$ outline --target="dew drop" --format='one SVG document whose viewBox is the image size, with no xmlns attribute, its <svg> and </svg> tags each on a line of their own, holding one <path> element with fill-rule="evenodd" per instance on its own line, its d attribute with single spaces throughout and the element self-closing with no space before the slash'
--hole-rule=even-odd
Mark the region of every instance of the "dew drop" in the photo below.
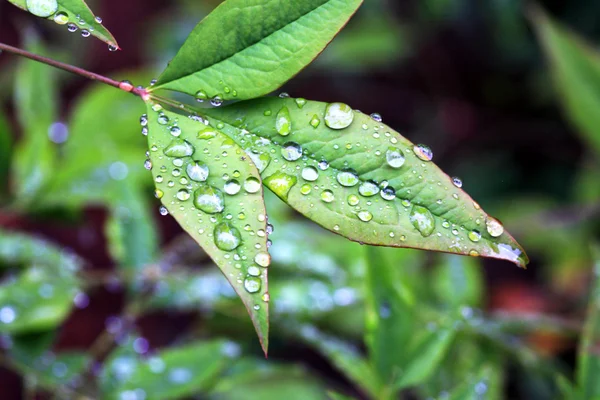
<svg viewBox="0 0 600 400">
<path fill-rule="evenodd" d="M 319 172 L 318 171 L 315 167 L 309 166 L 304 168 L 303 169 L 301 175 L 304 180 L 313 182 L 317 180 L 319 176 Z"/>
<path fill-rule="evenodd" d="M 223 101 L 221 97 L 217 95 L 218 96 L 214 96 L 210 101 L 211 105 L 215 107 L 220 107 L 223 103 Z"/>
<path fill-rule="evenodd" d="M 202 102 L 208 99 L 208 96 L 206 92 L 202 90 L 198 90 L 200 91 L 196 92 L 195 97 L 198 102 Z"/>
<path fill-rule="evenodd" d="M 354 112 L 351 107 L 343 103 L 331 103 L 327 105 L 324 118 L 326 124 L 329 128 L 338 130 L 347 128 L 353 121 L 354 116 Z"/>
<path fill-rule="evenodd" d="M 339 184 L 345 187 L 351 187 L 355 186 L 359 183 L 359 179 L 355 172 L 350 170 L 343 170 L 345 171 L 340 171 L 336 176 L 336 180 L 337 180 Z"/>
<path fill-rule="evenodd" d="M 259 291 L 261 288 L 261 281 L 259 278 L 255 277 L 247 277 L 244 282 L 244 286 L 247 292 L 251 293 L 255 293 Z"/>
<path fill-rule="evenodd" d="M 292 129 L 292 123 L 290 113 L 288 108 L 284 106 L 281 108 L 276 117 L 275 124 L 277 132 L 281 135 L 285 136 L 289 135 Z"/>
<path fill-rule="evenodd" d="M 383 188 L 380 193 L 380 195 L 384 200 L 391 201 L 395 199 L 396 198 L 396 194 L 395 189 L 389 186 L 384 188 Z"/>
<path fill-rule="evenodd" d="M 283 145 L 283 146 L 281 150 L 281 153 L 284 159 L 288 161 L 295 161 L 301 158 L 302 156 L 302 149 L 300 145 L 294 142 L 288 142 Z"/>
<path fill-rule="evenodd" d="M 163 151 L 166 156 L 173 157 L 185 157 L 193 155 L 195 150 L 192 144 L 182 139 L 174 139 Z"/>
<path fill-rule="evenodd" d="M 393 168 L 399 168 L 403 166 L 405 162 L 405 157 L 403 153 L 400 149 L 394 147 L 390 147 L 386 152 L 386 161 L 389 166 Z"/>
<path fill-rule="evenodd" d="M 366 222 L 367 222 L 371 221 L 373 217 L 372 213 L 366 210 L 363 210 L 358 213 L 358 217 L 361 221 Z"/>
<path fill-rule="evenodd" d="M 279 171 L 268 177 L 264 179 L 264 183 L 270 189 L 278 196 L 284 200 L 287 200 L 289 192 L 293 186 L 297 183 L 297 179 L 295 176 L 291 176 Z"/>
<path fill-rule="evenodd" d="M 475 230 L 468 232 L 468 237 L 471 241 L 475 242 L 479 242 L 481 238 L 481 234 L 479 231 Z"/>
<path fill-rule="evenodd" d="M 435 220 L 431 212 L 426 208 L 418 205 L 414 205 L 411 211 L 410 216 L 410 221 L 416 229 L 420 232 L 422 236 L 426 237 L 430 236 L 433 232 L 435 228 Z"/>
<path fill-rule="evenodd" d="M 498 237 L 502 235 L 504 231 L 504 228 L 502 224 L 496 219 L 491 217 L 487 217 L 486 220 L 486 228 L 489 234 L 493 237 Z"/>
<path fill-rule="evenodd" d="M 260 180 L 254 177 L 249 177 L 244 183 L 244 189 L 249 193 L 256 193 L 260 191 L 262 185 L 261 184 Z"/>
<path fill-rule="evenodd" d="M 462 188 L 463 184 L 462 180 L 461 179 L 457 177 L 453 177 L 452 179 L 453 185 L 459 188 Z"/>
<path fill-rule="evenodd" d="M 55 14 L 53 18 L 54 22 L 58 24 L 59 25 L 64 25 L 68 23 L 69 19 L 69 17 L 67 13 L 63 12 L 59 12 Z"/>
<path fill-rule="evenodd" d="M 202 163 L 198 162 L 193 162 L 187 165 L 186 170 L 187 174 L 191 180 L 199 182 L 203 182 L 207 180 L 209 175 L 209 170 L 208 166 Z"/>
<path fill-rule="evenodd" d="M 232 179 L 225 183 L 224 188 L 225 193 L 229 195 L 236 195 L 241 190 L 241 186 L 239 182 L 239 181 Z"/>
<path fill-rule="evenodd" d="M 218 135 L 219 132 L 211 128 L 207 128 L 199 132 L 197 136 L 198 139 L 207 140 L 214 138 Z"/>
<path fill-rule="evenodd" d="M 310 124 L 312 127 L 316 129 L 320 124 L 321 122 L 317 114 L 314 114 L 311 120 L 310 119 Z"/>
<path fill-rule="evenodd" d="M 46 18 L 51 16 L 55 14 L 58 10 L 58 4 L 57 0 L 26 0 L 26 6 L 29 12 L 39 17 Z"/>
<path fill-rule="evenodd" d="M 76 32 L 78 29 L 77 25 L 73 23 L 68 23 L 67 26 L 67 30 L 72 33 Z"/>
<path fill-rule="evenodd" d="M 378 186 L 375 182 L 371 181 L 366 181 L 360 185 L 358 190 L 359 190 L 360 195 L 364 196 L 365 197 L 371 197 L 379 193 L 380 190 Z"/>
<path fill-rule="evenodd" d="M 232 251 L 241 245 L 242 239 L 239 230 L 229 223 L 228 222 L 224 222 L 217 225 L 214 230 L 214 240 L 217 247 L 222 250 L 227 251 Z"/>
<path fill-rule="evenodd" d="M 349 205 L 354 206 L 358 205 L 360 201 L 359 197 L 353 194 L 352 194 L 348 196 L 347 201 Z"/>
<path fill-rule="evenodd" d="M 163 191 L 159 189 L 155 189 L 155 196 L 157 199 L 161 199 L 164 195 L 164 192 Z"/>
<path fill-rule="evenodd" d="M 211 186 L 207 185 L 203 185 L 195 191 L 194 196 L 194 206 L 200 210 L 207 213 L 212 214 L 221 213 L 224 209 L 224 198 L 223 193 L 219 190 Z"/>
<path fill-rule="evenodd" d="M 333 202 L 335 199 L 335 197 L 332 191 L 330 190 L 324 190 L 321 194 L 321 198 L 323 202 L 329 203 Z"/>
<path fill-rule="evenodd" d="M 378 113 L 374 113 L 369 116 L 375 121 L 378 122 L 382 122 L 382 116 Z"/>
<path fill-rule="evenodd" d="M 312 190 L 311 186 L 308 184 L 304 184 L 300 189 L 301 194 L 306 195 L 310 194 Z"/>
<path fill-rule="evenodd" d="M 329 163 L 327 161 L 323 160 L 318 163 L 318 165 L 319 169 L 325 171 L 323 170 L 327 170 L 329 167 Z"/>
<path fill-rule="evenodd" d="M 433 153 L 431 149 L 427 146 L 423 144 L 419 144 L 414 146 L 413 150 L 416 156 L 420 159 L 424 161 L 431 161 L 433 157 Z"/>
<path fill-rule="evenodd" d="M 166 207 L 164 206 L 160 206 L 159 211 L 160 215 L 165 216 L 169 214 L 169 213 Z"/>
<path fill-rule="evenodd" d="M 261 252 L 257 253 L 254 259 L 255 263 L 262 267 L 267 268 L 271 263 L 271 257 L 269 253 L 265 252 Z"/>
<path fill-rule="evenodd" d="M 182 189 L 178 191 L 176 195 L 177 199 L 181 201 L 186 201 L 190 198 L 190 194 L 188 190 L 184 189 Z"/>
</svg>

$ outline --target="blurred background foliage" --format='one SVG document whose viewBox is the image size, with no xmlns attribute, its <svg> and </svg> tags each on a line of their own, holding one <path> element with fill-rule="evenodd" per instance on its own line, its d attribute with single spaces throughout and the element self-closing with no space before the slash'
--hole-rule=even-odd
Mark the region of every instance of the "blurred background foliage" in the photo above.
<svg viewBox="0 0 600 400">
<path fill-rule="evenodd" d="M 273 224 L 271 283 L 272 314 L 270 359 L 265 361 L 245 310 L 217 268 L 169 217 L 160 217 L 148 172 L 143 169 L 145 142 L 137 122 L 145 107 L 137 98 L 15 57 L 0 55 L 0 392 L 2 398 L 203 399 L 548 399 L 561 398 L 598 399 L 600 395 L 600 252 L 597 248 L 600 228 L 600 2 L 540 0 L 540 9 L 519 0 L 367 0 L 358 14 L 318 60 L 284 88 L 293 96 L 325 101 L 343 101 L 365 112 L 381 112 L 386 122 L 412 140 L 432 145 L 437 164 L 450 174 L 462 177 L 467 191 L 493 215 L 498 216 L 528 251 L 532 262 L 526 272 L 499 261 L 396 249 L 370 248 L 349 242 L 300 218 L 273 196 L 268 196 L 269 221 Z M 73 34 L 48 21 L 38 21 L 5 2 L 0 2 L 0 40 L 144 86 L 164 67 L 194 26 L 219 0 L 88 1 L 119 41 L 124 51 L 108 54 L 105 44 Z"/>
</svg>

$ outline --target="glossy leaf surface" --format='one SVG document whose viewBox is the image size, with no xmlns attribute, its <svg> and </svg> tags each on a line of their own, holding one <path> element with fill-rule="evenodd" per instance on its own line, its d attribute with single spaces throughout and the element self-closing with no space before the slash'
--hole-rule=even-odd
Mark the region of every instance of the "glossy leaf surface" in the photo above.
<svg viewBox="0 0 600 400">
<path fill-rule="evenodd" d="M 203 99 L 211 99 L 218 96 L 221 100 L 237 99 L 241 100 L 254 98 L 268 94 L 281 86 L 305 67 L 322 51 L 359 7 L 363 0 L 306 0 L 300 1 L 278 0 L 229 0 L 224 2 L 197 26 L 151 90 L 166 89 L 182 92 Z"/>
<path fill-rule="evenodd" d="M 397 247 L 406 247 L 509 260 L 524 268 L 528 261 L 526 254 L 499 222 L 485 213 L 478 204 L 434 164 L 430 160 L 432 154 L 426 146 L 417 146 L 381 122 L 340 103 L 329 104 L 299 99 L 264 98 L 235 104 L 225 107 L 201 110 L 209 117 L 211 126 L 221 126 L 223 131 L 241 145 L 253 158 L 261 171 L 265 185 L 296 210 L 326 228 L 360 243 Z"/>
<path fill-rule="evenodd" d="M 28 11 L 34 15 L 51 20 L 60 25 L 68 26 L 70 31 L 74 27 L 81 30 L 83 36 L 94 36 L 108 44 L 111 48 L 118 49 L 118 44 L 110 32 L 102 25 L 102 21 L 100 17 L 95 16 L 84 0 L 8 0 L 21 9 Z"/>
<path fill-rule="evenodd" d="M 267 247 L 267 220 L 260 175 L 250 157 L 232 140 L 219 131 L 190 118 L 162 110 L 148 104 L 148 139 L 150 159 L 156 190 L 156 195 L 181 226 L 193 237 L 221 269 L 242 300 L 249 312 L 265 352 L 268 346 L 268 299 L 267 268 L 271 262 Z"/>
</svg>

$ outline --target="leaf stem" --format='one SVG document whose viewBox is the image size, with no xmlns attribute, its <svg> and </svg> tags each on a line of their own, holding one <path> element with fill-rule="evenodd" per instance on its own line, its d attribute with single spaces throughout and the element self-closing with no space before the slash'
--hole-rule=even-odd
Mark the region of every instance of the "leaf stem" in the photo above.
<svg viewBox="0 0 600 400">
<path fill-rule="evenodd" d="M 2 43 L 0 43 L 0 51 L 4 51 L 36 61 L 92 80 L 97 81 L 133 94 L 140 97 L 145 101 L 150 97 L 146 89 L 140 87 L 136 88 L 130 83 L 125 81 L 121 82 L 106 77 L 83 69 L 78 67 L 67 64 L 45 57 L 35 54 L 25 50 Z"/>
</svg>

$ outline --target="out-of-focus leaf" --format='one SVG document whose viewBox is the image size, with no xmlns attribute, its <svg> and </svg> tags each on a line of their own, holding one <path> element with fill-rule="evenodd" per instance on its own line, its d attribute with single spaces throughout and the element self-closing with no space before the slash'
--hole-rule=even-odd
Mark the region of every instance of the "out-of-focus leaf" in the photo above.
<svg viewBox="0 0 600 400">
<path fill-rule="evenodd" d="M 6 120 L 4 115 L 0 111 L 0 176 L 3 180 L 0 183 L 0 200 L 4 195 L 8 187 L 8 179 L 11 157 L 13 142 L 13 134 L 7 120 Z"/>
<path fill-rule="evenodd" d="M 549 59 L 559 98 L 569 117 L 582 135 L 582 139 L 595 149 L 600 155 L 600 133 L 598 129 L 600 125 L 600 115 L 597 111 L 600 107 L 600 55 L 594 47 L 546 14 L 540 8 L 533 8 L 532 16 L 538 36 Z"/>
<path fill-rule="evenodd" d="M 582 399 L 598 399 L 600 396 L 600 381 L 598 378 L 600 375 L 600 247 L 594 247 L 594 254 L 596 261 L 594 272 L 595 278 L 591 291 L 588 313 L 579 349 L 579 353 L 577 365 L 576 379 Z"/>
<path fill-rule="evenodd" d="M 261 171 L 265 185 L 295 209 L 324 227 L 343 236 L 362 243 L 396 247 L 407 247 L 448 252 L 466 255 L 470 254 L 509 260 L 523 267 L 528 262 L 524 251 L 496 220 L 488 216 L 479 206 L 430 160 L 432 156 L 428 147 L 415 145 L 382 123 L 341 103 L 328 104 L 300 99 L 263 98 L 234 104 L 226 107 L 200 110 L 202 114 L 207 115 L 212 126 L 223 126 L 222 131 L 236 141 L 255 159 L 261 159 Z"/>
<path fill-rule="evenodd" d="M 82 29 L 82 33 L 85 31 L 105 42 L 114 50 L 118 49 L 118 44 L 112 35 L 102 24 L 102 19 L 95 16 L 87 5 L 84 0 L 8 0 L 21 9 L 28 11 L 34 15 L 51 20 L 60 25 L 65 25 L 69 24 Z"/>
<path fill-rule="evenodd" d="M 369 247 L 367 251 L 367 267 L 365 279 L 366 313 L 366 330 L 365 339 L 369 352 L 370 358 L 379 375 L 381 382 L 390 383 L 399 379 L 402 369 L 406 367 L 409 355 L 407 349 L 414 335 L 415 321 L 414 309 L 415 299 L 411 289 L 404 284 L 402 280 L 398 279 L 398 269 L 403 267 L 388 262 L 383 256 L 384 249 Z M 389 345 L 395 343 L 394 347 Z"/>
<path fill-rule="evenodd" d="M 44 206 L 68 206 L 75 207 L 91 203 L 110 204 L 118 195 L 120 185 L 138 186 L 151 184 L 150 174 L 143 167 L 144 153 L 147 149 L 147 141 L 140 131 L 139 117 L 144 111 L 144 105 L 135 96 L 127 96 L 111 87 L 94 85 L 77 100 L 68 125 L 68 139 L 63 146 L 60 166 L 53 175 L 53 179 L 44 194 Z M 146 74 L 132 73 L 121 74 L 135 82 L 146 82 L 151 78 Z"/>
<path fill-rule="evenodd" d="M 440 261 L 434 272 L 433 287 L 440 302 L 444 305 L 452 307 L 468 306 L 475 307 L 481 306 L 484 287 L 483 278 L 480 265 L 477 259 L 453 256 L 449 255 L 445 255 L 439 258 Z"/>
<path fill-rule="evenodd" d="M 400 389 L 421 384 L 427 381 L 440 366 L 450 347 L 456 335 L 456 331 L 451 328 L 439 328 L 432 332 L 427 332 L 419 334 L 420 337 L 416 344 L 413 344 L 410 359 L 406 364 L 406 367 L 395 384 L 395 388 Z"/>
<path fill-rule="evenodd" d="M 483 399 L 496 400 L 501 400 L 497 396 L 499 392 L 498 387 L 502 383 L 498 378 L 499 370 L 497 366 L 490 364 L 481 367 L 480 371 L 476 376 L 466 379 L 466 382 L 451 391 L 448 397 L 451 400 L 479 400 Z"/>
<path fill-rule="evenodd" d="M 0 287 L 0 332 L 15 333 L 24 333 L 44 331 L 54 328 L 64 320 L 72 308 L 74 296 L 78 293 L 77 282 L 73 276 L 61 276 L 40 266 L 29 268 L 16 278 L 6 280 Z"/>
<path fill-rule="evenodd" d="M 576 200 L 585 204 L 597 204 L 600 200 L 600 185 L 596 184 L 600 181 L 600 161 L 596 158 L 592 158 L 580 166 L 575 182 L 573 190 L 573 194 Z"/>
<path fill-rule="evenodd" d="M 327 395 L 330 399 L 331 400 L 352 400 L 355 398 L 348 396 L 336 392 L 330 391 L 329 391 L 328 390 Z"/>
<path fill-rule="evenodd" d="M 127 351 L 118 352 L 109 359 L 102 374 L 102 386 L 103 398 L 115 400 L 125 398 L 129 395 L 137 393 L 144 393 L 144 398 L 151 400 L 163 400 L 185 398 L 195 394 L 208 391 L 216 382 L 233 357 L 236 357 L 239 352 L 236 344 L 222 340 L 212 340 L 163 350 L 148 358 L 142 360 L 139 356 Z"/>
<path fill-rule="evenodd" d="M 227 0 L 196 26 L 176 56 L 170 63 L 157 82 L 150 90 L 161 89 L 174 90 L 204 99 L 219 97 L 224 100 L 238 99 L 242 100 L 256 98 L 276 90 L 310 63 L 328 44 L 360 6 L 363 0 L 308 0 L 293 2 L 285 0 L 255 0 L 249 3 L 245 0 Z"/>
<path fill-rule="evenodd" d="M 25 207 L 34 201 L 39 192 L 45 187 L 55 169 L 56 159 L 55 145 L 49 140 L 48 133 L 57 116 L 57 107 L 58 101 L 55 76 L 54 71 L 51 67 L 35 61 L 22 59 L 17 70 L 15 81 L 15 104 L 18 111 L 17 115 L 23 131 L 23 135 L 14 152 L 13 165 L 13 184 L 19 207 Z M 44 48 L 38 37 L 31 31 L 26 31 L 26 49 L 38 54 L 44 54 Z"/>
<path fill-rule="evenodd" d="M 294 333 L 297 335 L 328 358 L 335 367 L 368 394 L 376 398 L 379 394 L 382 386 L 376 372 L 365 358 L 360 354 L 358 350 L 348 343 L 323 333 L 313 326 L 309 325 L 304 325 L 300 327 L 289 327 L 290 333 Z"/>
<path fill-rule="evenodd" d="M 250 157 L 235 142 L 219 131 L 194 120 L 166 111 L 154 111 L 152 104 L 148 104 L 148 143 L 157 196 L 177 221 L 198 243 L 221 269 L 248 310 L 264 351 L 268 349 L 268 313 L 269 299 L 267 273 L 271 260 L 267 245 L 267 219 L 260 173 Z"/>
<path fill-rule="evenodd" d="M 235 400 L 239 399 L 250 400 L 277 400 L 281 399 L 292 400 L 303 400 L 308 399 L 323 400 L 327 399 L 324 389 L 319 382 L 297 366 L 279 365 L 272 362 L 267 363 L 246 359 L 234 366 L 228 376 L 221 378 L 209 395 L 208 399 L 221 400 Z"/>
<path fill-rule="evenodd" d="M 112 202 L 111 215 L 106 227 L 109 248 L 114 258 L 124 267 L 131 270 L 138 270 L 153 261 L 157 253 L 158 243 L 156 228 L 146 200 L 137 188 L 122 184 L 115 191 L 115 196 Z"/>
<path fill-rule="evenodd" d="M 0 230 L 0 267 L 7 266 L 16 266 L 20 267 L 32 265 L 43 265 L 50 268 L 55 275 L 64 276 L 69 276 L 81 268 L 83 264 L 83 260 L 68 250 L 60 248 L 44 240 L 24 234 L 8 231 Z"/>
</svg>

